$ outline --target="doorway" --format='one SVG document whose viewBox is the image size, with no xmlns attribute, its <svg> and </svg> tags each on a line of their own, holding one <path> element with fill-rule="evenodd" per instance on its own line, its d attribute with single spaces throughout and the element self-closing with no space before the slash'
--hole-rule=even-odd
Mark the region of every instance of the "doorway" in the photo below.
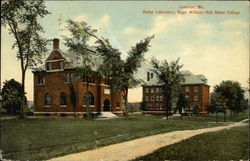
<svg viewBox="0 0 250 161">
<path fill-rule="evenodd" d="M 110 111 L 110 102 L 107 98 L 104 102 L 104 111 Z"/>
</svg>

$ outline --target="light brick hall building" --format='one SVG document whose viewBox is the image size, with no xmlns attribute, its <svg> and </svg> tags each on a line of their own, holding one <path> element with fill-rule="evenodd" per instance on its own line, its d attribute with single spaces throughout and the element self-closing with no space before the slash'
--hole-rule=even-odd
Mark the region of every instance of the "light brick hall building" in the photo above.
<svg viewBox="0 0 250 161">
<path fill-rule="evenodd" d="M 86 114 L 86 110 L 87 102 L 88 101 L 92 111 L 95 113 L 100 112 L 111 112 L 117 115 L 123 115 L 122 108 L 124 108 L 125 102 L 124 96 L 122 92 L 117 94 L 113 92 L 110 86 L 110 79 L 108 76 L 104 77 L 99 77 L 95 71 L 94 75 L 90 78 L 82 77 L 78 79 L 73 79 L 73 73 L 75 72 L 75 68 L 81 66 L 82 62 L 81 58 L 75 58 L 63 53 L 59 48 L 59 39 L 53 39 L 53 49 L 48 57 L 44 63 L 44 65 L 33 72 L 34 76 L 34 100 L 35 112 L 34 112 L 36 116 L 82 116 Z M 92 69 L 97 70 L 98 66 L 102 63 L 102 59 L 95 55 L 95 51 L 93 51 L 93 55 L 91 56 L 92 62 Z M 88 78 L 88 87 L 87 84 L 87 80 Z"/>
<path fill-rule="evenodd" d="M 185 81 L 181 83 L 181 90 L 186 97 L 189 101 L 190 105 L 190 108 L 183 110 L 183 112 L 191 112 L 192 110 L 192 105 L 196 104 L 199 105 L 199 111 L 201 115 L 207 115 L 207 109 L 209 102 L 209 90 L 210 86 L 208 85 L 207 84 L 207 80 L 205 76 L 203 75 L 195 75 L 192 73 L 188 71 L 183 71 Z M 153 73 L 148 72 L 147 75 L 147 79 L 146 83 L 142 85 L 143 93 L 143 100 L 146 104 L 147 108 L 147 111 L 143 111 L 144 114 L 162 115 L 166 113 L 166 99 L 157 78 L 154 77 Z M 174 102 L 173 107 L 173 108 L 176 106 Z"/>
</svg>

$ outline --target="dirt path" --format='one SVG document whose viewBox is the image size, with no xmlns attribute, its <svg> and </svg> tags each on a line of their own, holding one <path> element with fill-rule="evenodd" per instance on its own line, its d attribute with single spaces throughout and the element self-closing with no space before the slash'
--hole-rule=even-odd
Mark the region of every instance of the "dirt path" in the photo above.
<svg viewBox="0 0 250 161">
<path fill-rule="evenodd" d="M 194 130 L 175 131 L 162 134 L 155 135 L 137 139 L 116 144 L 111 145 L 96 149 L 78 153 L 68 155 L 56 158 L 53 158 L 48 161 L 122 161 L 120 160 L 125 161 L 135 159 L 136 157 L 143 156 L 164 146 L 170 145 L 191 137 L 200 134 L 208 132 L 213 132 L 234 127 L 247 125 L 246 124 L 242 122 L 246 120 L 243 120 L 243 121 L 231 124 L 227 126 L 224 126 L 209 128 Z"/>
</svg>

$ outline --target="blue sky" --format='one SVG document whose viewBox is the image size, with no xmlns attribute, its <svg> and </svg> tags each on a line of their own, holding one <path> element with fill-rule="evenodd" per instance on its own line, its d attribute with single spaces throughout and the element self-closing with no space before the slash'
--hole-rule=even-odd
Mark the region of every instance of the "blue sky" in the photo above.
<svg viewBox="0 0 250 161">
<path fill-rule="evenodd" d="M 60 48 L 64 51 L 68 49 L 63 45 L 62 35 L 70 36 L 65 28 L 66 20 L 71 19 L 77 21 L 84 21 L 94 28 L 98 29 L 98 34 L 110 39 L 112 44 L 123 53 L 123 58 L 125 58 L 127 53 L 132 46 L 147 36 L 156 35 L 152 41 L 150 50 L 145 56 L 148 60 L 153 56 L 160 60 L 166 60 L 170 61 L 175 60 L 180 56 L 180 62 L 184 65 L 183 70 L 189 70 L 195 74 L 202 74 L 206 76 L 212 91 L 214 85 L 218 84 L 223 80 L 232 80 L 239 81 L 243 87 L 247 87 L 247 82 L 249 74 L 249 2 L 234 2 L 216 1 L 196 2 L 176 2 L 160 1 L 156 2 L 142 1 L 138 2 L 132 1 L 114 1 L 110 2 L 100 1 L 94 1 L 90 2 L 84 1 L 46 1 L 47 9 L 52 13 L 40 21 L 46 32 L 42 35 L 48 39 L 57 38 L 61 39 Z M 1 63 L 2 70 L 1 75 L 2 77 L 1 82 L 13 78 L 19 81 L 21 80 L 20 64 L 15 57 L 16 49 L 11 49 L 14 40 L 8 33 L 7 28 L 2 28 L 1 43 L 2 62 Z M 205 8 L 198 11 L 238 11 L 241 13 L 237 15 L 225 14 L 226 15 L 191 14 L 183 15 L 175 14 L 143 14 L 143 10 L 150 10 L 155 11 L 164 10 L 175 11 L 179 10 L 184 11 L 188 9 L 179 9 L 180 6 L 196 6 L 201 5 Z M 26 88 L 28 99 L 33 100 L 33 77 L 31 71 L 27 71 Z M 141 101 L 141 88 L 130 90 L 129 101 Z M 146 77 L 146 70 L 149 66 L 147 61 L 139 71 L 138 76 L 142 78 Z M 51 44 L 47 48 L 52 49 Z M 93 44 L 93 39 L 89 44 Z"/>
</svg>

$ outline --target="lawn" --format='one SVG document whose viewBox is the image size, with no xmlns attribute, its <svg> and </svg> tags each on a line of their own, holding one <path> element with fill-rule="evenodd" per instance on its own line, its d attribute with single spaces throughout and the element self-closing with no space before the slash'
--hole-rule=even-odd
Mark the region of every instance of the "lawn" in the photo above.
<svg viewBox="0 0 250 161">
<path fill-rule="evenodd" d="M 159 149 L 152 153 L 142 157 L 136 159 L 133 161 L 150 161 L 155 160 L 153 161 L 176 160 L 200 161 L 213 160 L 238 160 L 242 159 L 245 160 L 249 159 L 248 138 L 248 126 L 244 126 L 242 127 L 236 127 L 216 132 L 202 134 L 172 145 L 165 147 Z"/>
<path fill-rule="evenodd" d="M 248 118 L 249 114 L 248 110 L 243 111 L 245 112 L 241 112 L 237 115 L 239 116 L 234 116 L 233 112 L 230 117 L 230 112 L 227 112 L 226 115 L 226 120 L 224 121 L 229 122 L 237 122 L 242 120 Z M 208 114 L 210 115 L 206 118 L 212 121 L 216 121 L 216 114 Z M 218 121 L 221 122 L 219 121 L 223 122 L 224 120 L 224 115 L 223 113 L 219 113 L 218 116 Z"/>
<path fill-rule="evenodd" d="M 8 159 L 37 160 L 42 160 L 63 155 L 97 148 L 103 146 L 155 134 L 178 130 L 194 129 L 210 127 L 221 125 L 226 123 L 221 123 L 215 124 L 210 121 L 204 121 L 204 119 L 187 119 L 179 120 L 181 119 L 164 120 L 160 117 L 152 116 L 143 116 L 133 115 L 128 117 L 128 119 L 102 120 L 88 120 L 76 118 L 32 118 L 21 120 L 22 119 L 2 120 L 1 123 L 1 149 L 3 152 L 3 158 Z"/>
</svg>

